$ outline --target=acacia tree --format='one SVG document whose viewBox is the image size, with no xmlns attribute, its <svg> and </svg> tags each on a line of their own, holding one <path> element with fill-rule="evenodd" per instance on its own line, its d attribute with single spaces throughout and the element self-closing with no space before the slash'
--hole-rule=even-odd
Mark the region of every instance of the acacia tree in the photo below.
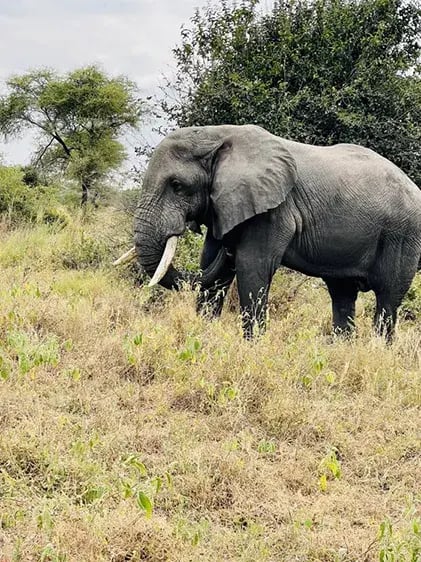
<svg viewBox="0 0 421 562">
<path fill-rule="evenodd" d="M 259 12 L 257 0 L 245 0 L 234 5 L 226 0 L 221 0 L 218 4 L 196 12 L 189 27 L 182 30 L 181 44 L 174 50 L 177 67 L 175 79 L 168 80 L 163 109 L 172 122 L 179 126 L 231 123 L 237 124 L 256 123 L 276 134 L 304 142 L 319 144 L 354 142 L 370 147 L 392 160 L 403 169 L 421 186 L 421 36 L 421 7 L 418 0 L 278 0 L 267 14 Z"/>
<path fill-rule="evenodd" d="M 82 205 L 87 202 L 90 189 L 110 171 L 117 168 L 122 162 L 125 156 L 124 148 L 119 139 L 127 129 L 137 127 L 145 110 L 145 105 L 138 97 L 135 84 L 124 77 L 110 78 L 97 66 L 88 66 L 71 72 L 62 76 L 51 70 L 35 70 L 19 76 L 11 77 L 7 82 L 8 92 L 0 98 L 0 131 L 6 138 L 18 136 L 30 127 L 38 131 L 38 143 L 33 158 L 33 164 L 48 170 L 63 170 L 80 182 L 82 193 Z"/>
</svg>

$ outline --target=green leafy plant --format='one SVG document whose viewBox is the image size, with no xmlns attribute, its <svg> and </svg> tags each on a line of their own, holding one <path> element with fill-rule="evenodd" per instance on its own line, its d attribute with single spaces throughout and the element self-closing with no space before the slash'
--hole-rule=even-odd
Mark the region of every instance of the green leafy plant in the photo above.
<svg viewBox="0 0 421 562">
<path fill-rule="evenodd" d="M 69 215 L 62 205 L 59 203 L 57 190 L 53 187 L 41 186 L 29 187 L 24 181 L 24 172 L 20 169 L 16 167 L 8 167 L 0 165 L 0 215 L 10 224 L 16 224 L 24 222 L 53 224 L 62 226 L 68 223 L 69 219 Z"/>
<path fill-rule="evenodd" d="M 40 562 L 66 562 L 67 558 L 65 554 L 58 551 L 55 546 L 51 544 L 47 544 L 42 550 L 40 554 L 40 559 L 39 557 Z"/>
<path fill-rule="evenodd" d="M 92 237 L 81 230 L 77 235 L 70 240 L 68 246 L 59 250 L 55 254 L 55 258 L 60 265 L 67 269 L 87 269 L 98 268 L 109 262 L 111 253 L 110 249 L 104 241 Z"/>
<path fill-rule="evenodd" d="M 268 440 L 262 439 L 264 440 L 259 441 L 257 448 L 258 452 L 261 454 L 273 454 L 277 451 L 277 446 L 275 442 Z"/>
<path fill-rule="evenodd" d="M 123 458 L 123 466 L 129 470 L 129 474 L 121 477 L 119 482 L 122 495 L 124 499 L 135 498 L 136 504 L 145 514 L 148 519 L 152 516 L 154 508 L 154 500 L 165 484 L 170 489 L 172 486 L 172 479 L 169 471 L 162 475 L 156 474 L 152 476 L 145 465 L 136 454 L 130 454 Z"/>
<path fill-rule="evenodd" d="M 340 479 L 342 475 L 342 470 L 340 461 L 338 456 L 338 452 L 336 448 L 332 448 L 322 460 L 319 466 L 320 475 L 319 480 L 319 488 L 322 492 L 326 492 L 328 487 L 328 479 Z"/>
<path fill-rule="evenodd" d="M 379 562 L 418 562 L 421 558 L 421 522 L 419 518 L 414 518 L 409 521 L 406 528 L 403 531 L 396 533 L 393 528 L 390 520 L 386 519 L 380 524 L 379 531 L 379 537 L 380 547 L 378 555 Z"/>
<path fill-rule="evenodd" d="M 190 337 L 187 338 L 184 349 L 179 352 L 178 356 L 181 361 L 191 362 L 195 362 L 197 359 L 202 346 L 200 341 L 195 337 Z"/>
<path fill-rule="evenodd" d="M 40 339 L 35 335 L 30 335 L 29 333 L 15 330 L 10 332 L 7 336 L 7 343 L 10 353 L 16 357 L 20 374 L 26 374 L 32 369 L 42 365 L 56 367 L 60 359 L 60 346 L 57 338 L 53 336 L 45 337 Z"/>
</svg>

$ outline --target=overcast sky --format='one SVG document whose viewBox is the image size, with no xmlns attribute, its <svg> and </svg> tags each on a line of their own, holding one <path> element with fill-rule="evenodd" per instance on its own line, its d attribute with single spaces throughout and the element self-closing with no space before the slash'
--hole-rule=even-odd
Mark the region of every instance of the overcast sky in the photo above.
<svg viewBox="0 0 421 562">
<path fill-rule="evenodd" d="M 18 74 L 30 69 L 45 66 L 51 67 L 62 72 L 92 63 L 100 63 L 109 74 L 126 74 L 139 85 L 143 94 L 148 95 L 156 92 L 162 73 L 168 73 L 173 60 L 171 50 L 180 40 L 180 25 L 188 23 L 196 8 L 207 4 L 207 0 L 0 0 L 0 80 L 2 84 L 10 74 Z M 21 142 L 0 143 L 0 153 L 8 163 L 20 163 L 29 161 L 32 141 L 27 137 Z M 134 137 L 128 139 L 128 150 L 132 151 L 138 140 Z"/>
</svg>

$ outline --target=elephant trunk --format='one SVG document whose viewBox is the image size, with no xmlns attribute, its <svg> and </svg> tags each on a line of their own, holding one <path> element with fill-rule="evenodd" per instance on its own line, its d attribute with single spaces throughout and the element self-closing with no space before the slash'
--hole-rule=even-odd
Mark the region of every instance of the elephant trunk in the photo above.
<svg viewBox="0 0 421 562">
<path fill-rule="evenodd" d="M 152 279 L 150 285 L 159 284 L 168 289 L 179 289 L 183 283 L 187 283 L 192 286 L 198 284 L 204 289 L 210 288 L 223 277 L 226 270 L 233 267 L 231 260 L 227 255 L 224 248 L 221 248 L 215 259 L 206 270 L 199 273 L 193 273 L 185 271 L 178 271 L 171 263 L 175 253 L 175 248 L 178 236 L 171 236 L 164 241 L 159 240 L 156 231 L 156 227 L 152 221 L 138 221 L 135 230 L 135 242 L 136 252 L 141 265 Z"/>
<path fill-rule="evenodd" d="M 135 245 L 136 251 L 140 264 L 149 276 L 153 278 L 158 268 L 163 256 L 165 245 L 157 241 L 153 232 L 149 232 L 142 228 L 135 232 Z M 159 283 L 166 288 L 171 289 L 177 289 L 184 280 L 184 274 L 178 271 L 170 264 L 169 264 L 164 275 L 159 279 Z"/>
</svg>

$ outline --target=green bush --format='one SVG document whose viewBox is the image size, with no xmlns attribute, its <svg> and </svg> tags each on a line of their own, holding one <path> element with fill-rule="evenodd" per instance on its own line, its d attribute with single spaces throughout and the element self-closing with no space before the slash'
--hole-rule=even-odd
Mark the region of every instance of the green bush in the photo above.
<svg viewBox="0 0 421 562">
<path fill-rule="evenodd" d="M 94 238 L 88 235 L 82 230 L 78 235 L 71 238 L 67 247 L 56 252 L 55 255 L 59 265 L 67 269 L 73 269 L 80 270 L 93 268 L 96 269 L 110 262 L 111 258 L 110 248 L 103 240 Z"/>
<path fill-rule="evenodd" d="M 63 227 L 69 224 L 71 220 L 70 214 L 68 212 L 64 207 L 58 206 L 50 205 L 41 210 L 41 216 L 39 217 L 43 223 L 50 224 L 58 225 Z"/>
<path fill-rule="evenodd" d="M 39 222 L 67 224 L 68 220 L 68 216 L 65 211 L 59 204 L 57 200 L 57 193 L 55 187 L 41 186 L 39 185 L 32 187 L 26 184 L 24 180 L 25 172 L 21 169 L 13 167 L 0 166 L 0 214 L 5 222 L 12 224 L 23 222 Z"/>
<path fill-rule="evenodd" d="M 421 317 L 421 276 L 416 276 L 413 281 L 412 284 L 403 301 L 401 309 L 401 314 L 408 320 L 415 320 Z"/>
</svg>

